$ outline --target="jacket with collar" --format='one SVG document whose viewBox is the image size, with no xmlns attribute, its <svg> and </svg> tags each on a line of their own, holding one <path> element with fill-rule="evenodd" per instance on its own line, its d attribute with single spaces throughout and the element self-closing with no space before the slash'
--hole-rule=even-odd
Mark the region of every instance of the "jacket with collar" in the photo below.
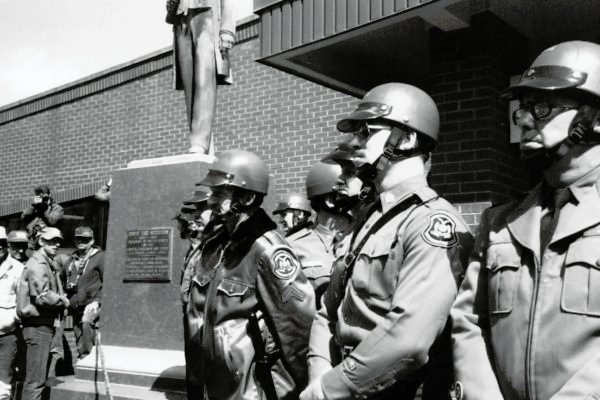
<svg viewBox="0 0 600 400">
<path fill-rule="evenodd" d="M 75 251 L 72 255 L 65 269 L 67 279 L 67 283 L 77 284 L 77 291 L 69 295 L 69 311 L 74 314 L 82 313 L 87 305 L 95 301 L 101 303 L 103 283 L 104 263 L 104 252 L 97 247 L 92 247 L 89 254 L 81 259 L 83 264 L 79 269 L 77 265 L 80 258 Z"/>
<path fill-rule="evenodd" d="M 482 216 L 478 239 L 458 297 L 452 311 L 455 368 L 465 399 L 508 400 L 567 400 L 600 398 L 600 269 L 600 179 L 588 185 L 571 187 L 572 197 L 560 210 L 556 227 L 545 249 L 540 248 L 540 223 L 545 202 L 543 186 L 539 185 L 524 198 L 486 210 Z"/>
<path fill-rule="evenodd" d="M 314 292 L 303 273 L 297 256 L 285 241 L 275 230 L 276 226 L 263 210 L 259 209 L 237 228 L 231 236 L 224 230 L 207 240 L 203 247 L 199 266 L 192 280 L 187 312 L 191 335 L 190 342 L 202 355 L 192 367 L 192 380 L 205 387 L 208 399 L 261 399 L 265 397 L 254 373 L 254 348 L 248 333 L 248 318 L 251 313 L 258 311 L 264 315 L 261 321 L 262 334 L 268 348 L 272 350 L 279 346 L 280 355 L 271 370 L 279 400 L 296 398 L 307 382 L 306 357 L 308 337 L 315 310 Z"/>
<path fill-rule="evenodd" d="M 17 291 L 19 283 L 24 267 L 22 263 L 7 255 L 6 259 L 0 264 L 0 335 L 4 335 L 12 332 L 16 329 L 17 325 L 16 302 L 17 304 Z"/>
<path fill-rule="evenodd" d="M 450 362 L 446 341 L 450 339 L 447 327 L 450 309 L 458 290 L 458 284 L 472 246 L 472 237 L 466 224 L 454 207 L 427 186 L 425 175 L 410 179 L 381 194 L 368 214 L 356 228 L 355 240 L 347 252 L 358 252 L 353 268 L 346 280 L 347 266 L 344 255 L 336 260 L 330 283 L 312 327 L 308 357 L 312 375 L 322 376 L 322 388 L 327 400 L 379 398 L 392 398 L 402 391 L 404 398 L 409 398 L 424 379 L 424 399 L 444 399 L 448 392 L 449 378 L 439 365 Z M 405 208 L 389 220 L 378 231 L 368 234 L 373 225 L 399 204 L 405 204 Z M 363 238 L 367 238 L 359 251 L 357 246 Z"/>
<path fill-rule="evenodd" d="M 62 285 L 58 276 L 59 272 L 50 258 L 44 253 L 43 249 L 38 249 L 27 262 L 19 284 L 17 295 L 17 313 L 21 319 L 24 326 L 39 325 L 53 325 L 56 318 L 58 318 L 65 308 L 64 295 Z"/>
</svg>

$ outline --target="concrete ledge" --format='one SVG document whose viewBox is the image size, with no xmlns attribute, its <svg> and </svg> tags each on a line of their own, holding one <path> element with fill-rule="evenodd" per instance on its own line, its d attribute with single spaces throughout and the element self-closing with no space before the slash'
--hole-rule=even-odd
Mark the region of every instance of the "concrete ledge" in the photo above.
<svg viewBox="0 0 600 400">
<path fill-rule="evenodd" d="M 130 161 L 127 165 L 127 169 L 141 168 L 175 164 L 199 161 L 207 163 L 211 163 L 214 162 L 215 156 L 211 155 L 192 153 L 186 154 L 145 159 L 143 159 Z"/>
<path fill-rule="evenodd" d="M 119 384 L 131 385 L 149 388 L 182 391 L 185 387 L 185 360 L 183 351 L 163 350 L 115 346 L 103 346 L 105 362 L 110 381 Z M 103 381 L 103 375 L 101 359 L 95 347 L 89 356 L 79 361 L 75 368 L 77 380 L 92 382 L 96 380 Z"/>
<path fill-rule="evenodd" d="M 62 382 L 51 388 L 50 400 L 96 400 L 109 398 L 106 394 L 106 386 L 100 373 L 97 381 L 89 381 L 77 379 L 74 377 L 59 377 Z M 115 400 L 135 399 L 146 400 L 188 400 L 185 391 L 166 391 L 159 389 L 120 384 L 110 382 L 110 392 Z"/>
</svg>

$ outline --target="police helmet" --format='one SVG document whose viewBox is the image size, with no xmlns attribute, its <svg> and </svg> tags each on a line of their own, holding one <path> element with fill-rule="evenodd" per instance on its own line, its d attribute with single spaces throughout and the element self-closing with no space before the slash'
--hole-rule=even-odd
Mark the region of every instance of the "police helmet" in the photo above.
<svg viewBox="0 0 600 400">
<path fill-rule="evenodd" d="M 306 179 L 306 188 L 307 196 L 310 200 L 317 196 L 334 192 L 338 179 L 342 173 L 342 169 L 340 165 L 335 163 L 327 163 L 320 161 L 311 167 Z"/>
<path fill-rule="evenodd" d="M 558 90 L 571 88 L 582 91 L 600 98 L 600 45 L 594 43 L 582 41 L 567 41 L 551 47 L 545 50 L 535 59 L 531 65 L 522 75 L 519 82 L 505 90 L 503 97 L 507 99 L 516 99 L 524 89 Z"/>
<path fill-rule="evenodd" d="M 366 93 L 354 112 L 337 122 L 337 129 L 341 132 L 356 132 L 364 122 L 379 119 L 389 120 L 425 135 L 437 142 L 439 131 L 440 120 L 438 110 L 432 98 L 422 90 L 412 85 L 394 82 L 380 85 L 375 87 Z"/>
<path fill-rule="evenodd" d="M 287 210 L 298 210 L 306 212 L 311 215 L 311 208 L 309 203 L 305 196 L 297 193 L 290 193 L 281 200 L 277 205 L 273 212 L 274 215 L 285 212 Z"/>
<path fill-rule="evenodd" d="M 229 150 L 218 155 L 209 169 L 207 176 L 197 185 L 212 187 L 221 186 L 232 186 L 266 195 L 268 191 L 269 177 L 267 166 L 263 162 L 256 154 L 243 150 Z"/>
</svg>

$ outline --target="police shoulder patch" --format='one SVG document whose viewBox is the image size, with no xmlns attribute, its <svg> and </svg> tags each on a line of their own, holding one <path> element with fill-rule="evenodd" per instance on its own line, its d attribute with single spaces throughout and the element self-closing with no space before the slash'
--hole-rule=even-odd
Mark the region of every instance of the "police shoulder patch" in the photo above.
<svg viewBox="0 0 600 400">
<path fill-rule="evenodd" d="M 292 254 L 290 250 L 284 248 L 280 248 L 275 251 L 272 256 L 273 268 L 272 273 L 279 279 L 286 280 L 290 278 L 296 274 L 299 268 L 299 263 L 295 255 Z"/>
<path fill-rule="evenodd" d="M 428 217 L 428 223 L 421 236 L 429 244 L 436 247 L 449 248 L 454 247 L 458 242 L 458 237 L 456 233 L 456 223 L 453 218 L 453 217 L 443 212 L 435 212 Z"/>
</svg>

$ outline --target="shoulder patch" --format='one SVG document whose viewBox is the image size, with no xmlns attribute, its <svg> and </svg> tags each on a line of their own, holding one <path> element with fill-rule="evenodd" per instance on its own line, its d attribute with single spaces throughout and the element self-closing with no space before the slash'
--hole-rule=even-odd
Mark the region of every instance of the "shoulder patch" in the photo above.
<svg viewBox="0 0 600 400">
<path fill-rule="evenodd" d="M 432 214 L 428 218 L 428 223 L 421 235 L 427 243 L 433 246 L 445 248 L 450 248 L 455 246 L 458 242 L 458 237 L 456 233 L 456 223 L 450 215 L 442 212 L 437 212 Z"/>
<path fill-rule="evenodd" d="M 290 278 L 296 274 L 299 268 L 299 264 L 297 258 L 287 249 L 282 248 L 275 251 L 272 256 L 273 268 L 272 273 L 279 279 L 286 280 Z"/>
</svg>

